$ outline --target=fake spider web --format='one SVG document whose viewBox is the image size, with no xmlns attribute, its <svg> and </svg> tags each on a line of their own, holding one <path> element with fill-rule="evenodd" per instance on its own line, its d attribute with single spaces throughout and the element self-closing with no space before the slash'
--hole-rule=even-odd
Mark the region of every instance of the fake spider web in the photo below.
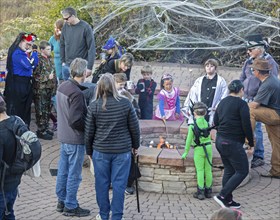
<svg viewBox="0 0 280 220">
<path fill-rule="evenodd" d="M 271 17 L 243 8 L 240 0 L 206 0 L 202 1 L 164 0 L 128 0 L 130 1 L 116 0 L 110 1 L 96 1 L 84 7 L 88 10 L 93 20 L 93 25 L 96 33 L 101 33 L 114 36 L 118 39 L 124 38 L 129 40 L 131 43 L 128 48 L 132 50 L 195 50 L 201 49 L 214 50 L 230 50 L 244 47 L 245 37 L 250 34 L 257 33 L 263 33 L 264 37 L 269 37 L 274 48 L 280 48 L 279 38 L 280 26 L 279 18 Z M 110 10 L 105 17 L 101 17 L 98 12 L 104 5 L 109 6 Z"/>
</svg>

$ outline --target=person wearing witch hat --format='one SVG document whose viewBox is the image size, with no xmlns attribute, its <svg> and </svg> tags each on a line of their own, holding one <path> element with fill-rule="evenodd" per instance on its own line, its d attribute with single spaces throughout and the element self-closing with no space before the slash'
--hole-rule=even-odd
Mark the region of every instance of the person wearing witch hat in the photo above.
<svg viewBox="0 0 280 220">
<path fill-rule="evenodd" d="M 255 59 L 252 65 L 250 65 L 256 78 L 257 78 L 262 82 L 255 97 L 253 101 L 248 104 L 250 108 L 250 117 L 253 131 L 256 125 L 256 122 L 261 122 L 265 124 L 269 139 L 272 147 L 271 162 L 271 170 L 260 173 L 262 177 L 275 178 L 280 179 L 280 80 L 269 72 L 273 69 L 270 65 L 268 60 L 264 59 Z"/>
<path fill-rule="evenodd" d="M 262 34 L 255 34 L 247 36 L 247 51 L 249 58 L 245 61 L 240 78 L 244 86 L 244 95 L 243 99 L 249 103 L 253 101 L 257 93 L 260 86 L 261 82 L 258 78 L 254 76 L 252 68 L 250 66 L 256 58 L 262 58 L 268 61 L 268 62 L 271 67 L 270 74 L 277 77 L 279 69 L 278 65 L 271 55 L 266 52 L 266 50 L 269 46 L 267 41 L 263 39 Z M 263 141 L 262 124 L 257 121 L 255 130 L 256 142 L 255 149 L 254 153 L 251 167 L 253 168 L 264 165 L 264 148 Z"/>
<path fill-rule="evenodd" d="M 32 46 L 37 38 L 35 34 L 31 33 L 27 33 L 21 32 L 17 37 L 11 46 L 8 51 L 7 64 L 6 68 L 8 72 L 6 80 L 5 89 L 4 94 L 7 105 L 7 115 L 16 115 L 20 117 L 28 126 L 30 125 L 31 117 L 32 91 L 32 74 L 34 70 L 38 64 L 38 55 L 36 50 L 32 51 L 32 50 Z M 32 53 L 28 57 L 28 53 L 32 52 Z"/>
</svg>

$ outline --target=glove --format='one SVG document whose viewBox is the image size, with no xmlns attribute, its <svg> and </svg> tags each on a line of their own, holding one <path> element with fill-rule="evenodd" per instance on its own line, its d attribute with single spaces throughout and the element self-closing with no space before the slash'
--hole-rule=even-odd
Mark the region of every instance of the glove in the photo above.
<svg viewBox="0 0 280 220">
<path fill-rule="evenodd" d="M 183 159 L 186 159 L 187 155 L 186 151 L 185 154 L 184 152 L 181 158 Z"/>
</svg>

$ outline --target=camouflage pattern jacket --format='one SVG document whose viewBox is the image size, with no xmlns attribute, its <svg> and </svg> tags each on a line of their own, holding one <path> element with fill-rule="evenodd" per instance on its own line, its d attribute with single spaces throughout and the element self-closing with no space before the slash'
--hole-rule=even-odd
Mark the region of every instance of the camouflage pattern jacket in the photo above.
<svg viewBox="0 0 280 220">
<path fill-rule="evenodd" d="M 34 71 L 33 74 L 33 91 L 36 95 L 37 94 L 41 92 L 41 90 L 47 89 L 51 89 L 53 94 L 55 94 L 57 86 L 57 78 L 55 72 L 55 68 L 53 63 L 51 59 L 49 58 L 43 57 L 40 53 L 39 56 L 39 61 L 38 65 Z M 49 79 L 49 75 L 52 73 L 54 74 L 53 79 Z"/>
</svg>

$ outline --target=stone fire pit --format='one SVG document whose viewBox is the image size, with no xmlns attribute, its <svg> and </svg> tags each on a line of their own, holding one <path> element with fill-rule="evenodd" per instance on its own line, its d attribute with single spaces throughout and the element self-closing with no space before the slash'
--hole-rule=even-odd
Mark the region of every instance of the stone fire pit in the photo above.
<svg viewBox="0 0 280 220">
<path fill-rule="evenodd" d="M 184 151 L 185 140 L 187 135 L 188 127 L 185 122 L 173 121 L 167 121 L 168 131 L 167 141 L 172 145 L 176 145 L 177 149 L 156 149 L 156 145 L 158 142 L 160 135 L 166 136 L 166 131 L 164 123 L 159 120 L 140 120 L 141 134 L 141 146 L 138 151 L 139 159 L 139 166 L 142 176 L 139 180 L 139 188 L 144 191 L 162 193 L 174 193 L 183 194 L 195 192 L 197 187 L 196 174 L 193 158 L 193 149 L 191 149 L 185 161 L 180 158 Z M 213 168 L 213 191 L 219 191 L 221 188 L 223 171 L 217 168 Z M 223 165 L 219 154 L 217 151 L 215 146 L 213 146 L 213 165 Z M 149 143 L 152 139 L 155 143 L 154 148 L 149 148 Z M 243 184 L 248 182 L 249 178 L 245 178 L 247 179 Z"/>
</svg>

